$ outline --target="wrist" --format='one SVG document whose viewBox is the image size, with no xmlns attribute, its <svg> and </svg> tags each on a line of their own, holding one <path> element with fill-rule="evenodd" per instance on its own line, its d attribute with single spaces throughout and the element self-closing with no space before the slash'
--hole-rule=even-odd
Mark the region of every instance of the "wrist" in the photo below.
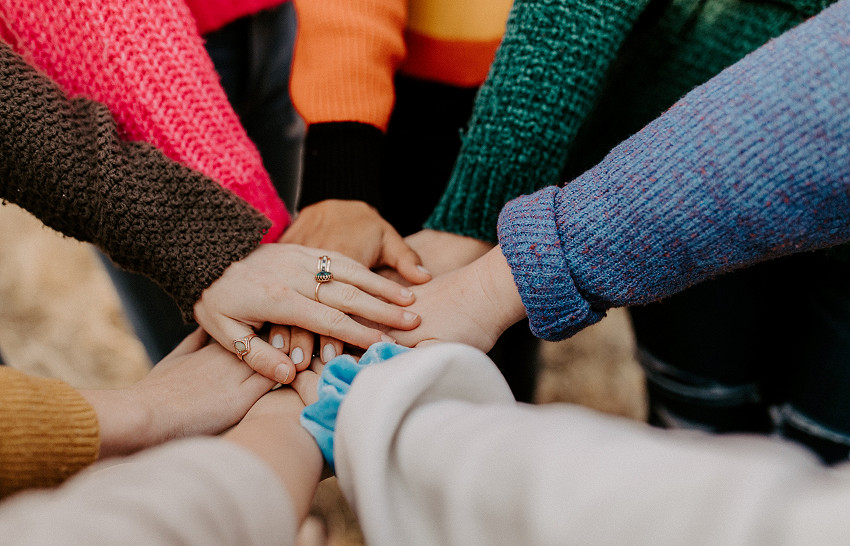
<svg viewBox="0 0 850 546">
<path fill-rule="evenodd" d="M 157 435 L 155 432 L 153 412 L 135 393 L 132 389 L 120 389 L 118 390 L 84 390 L 79 392 L 93 407 L 97 417 L 99 429 L 99 458 L 129 454 L 164 441 L 166 435 Z"/>
<path fill-rule="evenodd" d="M 487 316 L 491 316 L 500 329 L 500 333 L 526 316 L 526 311 L 513 277 L 510 267 L 499 246 L 495 246 L 480 259 L 476 262 L 479 266 L 479 274 L 486 297 L 484 301 L 488 307 Z"/>
</svg>

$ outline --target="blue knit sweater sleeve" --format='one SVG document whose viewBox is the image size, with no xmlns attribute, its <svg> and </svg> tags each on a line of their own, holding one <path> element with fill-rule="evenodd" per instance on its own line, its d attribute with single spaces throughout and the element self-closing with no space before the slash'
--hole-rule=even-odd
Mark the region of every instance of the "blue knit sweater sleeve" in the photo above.
<svg viewBox="0 0 850 546">
<path fill-rule="evenodd" d="M 607 308 L 655 301 L 715 275 L 786 254 L 832 246 L 850 239 L 850 2 L 845 0 L 768 44 L 687 95 L 662 116 L 613 150 L 602 162 L 563 188 L 551 187 L 508 203 L 499 217 L 500 245 L 511 267 L 535 334 L 546 339 L 562 339 L 601 319 Z"/>
</svg>

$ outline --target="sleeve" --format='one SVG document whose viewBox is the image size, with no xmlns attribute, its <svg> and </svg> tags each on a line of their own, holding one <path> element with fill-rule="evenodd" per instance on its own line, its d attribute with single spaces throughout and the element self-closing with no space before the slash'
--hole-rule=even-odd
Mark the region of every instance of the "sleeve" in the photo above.
<svg viewBox="0 0 850 546">
<path fill-rule="evenodd" d="M 394 75 L 405 54 L 404 33 L 407 17 L 407 0 L 325 1 L 295 0 L 299 24 L 292 69 L 291 92 L 293 103 L 307 124 L 301 194 L 299 206 L 303 207 L 329 198 L 362 200 L 376 207 L 380 204 L 379 177 L 383 154 L 384 136 L 394 104 Z"/>
<path fill-rule="evenodd" d="M 625 38 L 648 0 L 599 1 L 595 0 L 516 0 L 509 16 L 506 32 L 488 76 L 477 97 L 468 129 L 462 137 L 461 150 L 444 194 L 425 227 L 495 242 L 498 211 L 512 198 L 558 182 L 569 146 L 595 103 L 608 70 Z"/>
<path fill-rule="evenodd" d="M 0 366 L 0 499 L 23 489 L 55 486 L 96 460 L 99 452 L 99 428 L 95 410 L 76 390 L 58 379 L 45 379 L 32 377 L 6 366 Z"/>
<path fill-rule="evenodd" d="M 297 526 L 291 500 L 275 475 L 262 461 L 247 451 L 215 437 L 173 441 L 118 461 L 97 465 L 56 490 L 27 493 L 0 504 L 0 534 L 21 546 L 56 543 L 71 544 L 122 544 L 132 537 L 132 542 L 142 544 L 212 544 L 242 546 L 268 544 L 294 545 Z"/>
<path fill-rule="evenodd" d="M 683 544 L 698 538 L 701 543 L 839 543 L 850 529 L 844 514 L 850 495 L 850 465 L 832 473 L 799 447 L 764 438 L 713 436 L 653 429 L 645 425 L 564 404 L 533 406 L 515 403 L 495 366 L 480 352 L 457 344 L 444 344 L 396 356 L 392 361 L 362 370 L 341 408 L 337 429 L 337 476 L 370 544 Z"/>
<path fill-rule="evenodd" d="M 613 150 L 602 162 L 563 188 L 552 187 L 512 201 L 502 211 L 499 227 L 500 246 L 511 267 L 535 334 L 546 339 L 561 339 L 600 319 L 608 307 L 652 302 L 718 274 L 783 255 L 837 245 L 850 239 L 850 106 L 844 74 L 850 73 L 850 2 L 845 0 L 768 44 L 685 96 L 662 116 Z"/>
<path fill-rule="evenodd" d="M 249 202 L 273 222 L 264 241 L 276 241 L 290 219 L 264 168 L 259 154 L 229 103 L 189 11 L 184 3 L 167 0 L 60 0 L 48 2 L 23 0 L 0 3 L 0 24 L 6 27 L 5 35 L 11 39 L 13 48 L 29 62 L 46 73 L 71 97 L 82 96 L 107 104 L 116 119 L 121 137 L 126 140 L 150 142 L 170 158 L 203 173 Z"/>
<path fill-rule="evenodd" d="M 270 222 L 244 201 L 203 176 L 172 161 L 147 143 L 120 141 L 115 124 L 106 106 L 81 98 L 69 100 L 53 82 L 29 66 L 5 44 L 0 41 L 0 197 L 24 207 L 49 226 L 69 236 L 96 244 L 120 266 L 144 274 L 159 283 L 179 304 L 186 319 L 192 318 L 192 307 L 204 289 L 219 277 L 229 264 L 244 257 L 258 245 Z"/>
</svg>

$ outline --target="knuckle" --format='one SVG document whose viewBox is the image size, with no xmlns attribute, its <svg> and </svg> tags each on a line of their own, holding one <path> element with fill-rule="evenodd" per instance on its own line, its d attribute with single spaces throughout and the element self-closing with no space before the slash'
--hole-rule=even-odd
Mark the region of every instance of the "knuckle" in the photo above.
<svg viewBox="0 0 850 546">
<path fill-rule="evenodd" d="M 346 314 L 334 308 L 328 308 L 325 312 L 325 318 L 324 322 L 329 325 L 329 333 L 331 334 L 345 326 L 348 318 Z"/>
<path fill-rule="evenodd" d="M 352 285 L 344 284 L 340 289 L 340 297 L 342 305 L 350 309 L 357 300 L 360 293 L 360 290 L 356 287 Z"/>
</svg>

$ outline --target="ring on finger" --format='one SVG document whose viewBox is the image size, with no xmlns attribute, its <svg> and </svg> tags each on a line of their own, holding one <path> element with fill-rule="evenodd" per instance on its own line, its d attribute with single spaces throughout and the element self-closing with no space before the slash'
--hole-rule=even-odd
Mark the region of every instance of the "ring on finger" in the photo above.
<svg viewBox="0 0 850 546">
<path fill-rule="evenodd" d="M 233 340 L 233 344 L 237 357 L 242 361 L 246 355 L 248 355 L 251 349 L 250 344 L 251 339 L 258 336 L 254 332 L 241 338 Z"/>
<path fill-rule="evenodd" d="M 324 283 L 333 280 L 333 275 L 330 269 L 331 261 L 330 257 L 325 255 L 318 258 L 317 272 L 315 276 L 315 280 L 319 283 Z"/>
</svg>

